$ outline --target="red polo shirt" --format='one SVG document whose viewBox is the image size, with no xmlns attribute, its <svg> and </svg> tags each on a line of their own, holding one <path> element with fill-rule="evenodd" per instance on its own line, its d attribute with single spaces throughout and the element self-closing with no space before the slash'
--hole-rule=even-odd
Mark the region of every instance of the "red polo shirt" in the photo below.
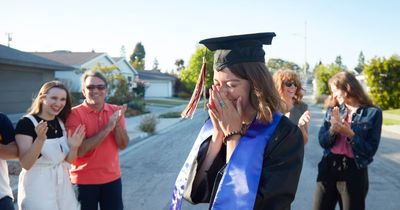
<svg viewBox="0 0 400 210">
<path fill-rule="evenodd" d="M 85 154 L 83 157 L 77 157 L 72 164 L 72 167 L 70 173 L 71 182 L 75 184 L 104 184 L 118 179 L 121 175 L 118 153 L 119 149 L 116 143 L 114 132 L 110 132 L 100 144 L 94 149 Z M 89 138 L 95 135 L 104 128 L 106 127 L 112 114 L 120 108 L 115 105 L 105 103 L 103 109 L 99 112 L 89 107 L 85 102 L 73 108 L 67 120 L 66 125 L 67 130 L 71 130 L 74 131 L 78 125 L 83 124 L 85 125 L 86 134 L 85 138 Z M 125 119 L 124 116 L 121 120 L 121 126 L 125 129 Z"/>
</svg>

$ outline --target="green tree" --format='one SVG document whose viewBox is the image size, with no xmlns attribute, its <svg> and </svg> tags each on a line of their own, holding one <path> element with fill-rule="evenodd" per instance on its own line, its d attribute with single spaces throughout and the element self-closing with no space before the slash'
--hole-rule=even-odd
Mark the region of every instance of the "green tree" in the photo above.
<svg viewBox="0 0 400 210">
<path fill-rule="evenodd" d="M 203 56 L 205 55 L 207 63 L 206 75 L 206 79 L 205 83 L 206 87 L 210 87 L 212 85 L 213 81 L 213 59 L 214 53 L 208 50 L 204 47 L 199 47 L 191 57 L 188 66 L 181 71 L 180 78 L 181 81 L 188 90 L 194 90 L 194 88 L 198 79 L 202 65 L 203 60 Z"/>
<path fill-rule="evenodd" d="M 113 80 L 114 90 L 113 94 L 109 97 L 108 102 L 114 104 L 122 105 L 123 104 L 127 104 L 133 100 L 133 96 L 132 92 L 129 91 L 129 88 L 128 83 L 126 79 L 121 73 L 113 75 Z"/>
<path fill-rule="evenodd" d="M 335 60 L 335 64 L 339 65 L 337 66 L 342 66 L 343 65 L 342 61 L 342 57 L 339 55 L 338 55 Z"/>
<path fill-rule="evenodd" d="M 160 70 L 159 67 L 159 63 L 157 59 L 158 58 L 154 58 L 152 70 Z"/>
<path fill-rule="evenodd" d="M 359 73 L 361 73 L 363 71 L 365 63 L 365 57 L 362 51 L 361 51 L 358 58 L 358 64 L 355 68 L 355 70 Z"/>
<path fill-rule="evenodd" d="M 393 55 L 389 59 L 383 58 L 375 58 L 371 59 L 370 64 L 365 66 L 364 71 L 363 71 L 366 76 L 367 84 L 370 90 L 369 92 L 375 104 L 379 106 L 384 110 L 393 108 L 395 109 L 400 108 L 400 60 L 398 56 Z"/>
<path fill-rule="evenodd" d="M 343 70 L 347 70 L 347 67 L 343 64 L 342 59 L 343 58 L 339 55 L 338 55 L 335 60 L 335 64 L 341 69 L 339 70 L 345 71 Z"/>
<path fill-rule="evenodd" d="M 176 59 L 175 61 L 176 71 L 179 72 L 185 67 L 184 64 L 184 60 L 182 59 Z"/>
<path fill-rule="evenodd" d="M 145 55 L 145 51 L 144 47 L 141 42 L 138 42 L 135 46 L 135 47 L 131 56 L 130 57 L 130 62 L 133 67 L 137 70 L 144 70 L 145 68 L 145 59 L 144 61 Z"/>
<path fill-rule="evenodd" d="M 335 64 L 331 64 L 327 66 L 322 64 L 319 65 L 315 67 L 315 74 L 317 89 L 316 97 L 323 95 L 329 95 L 330 92 L 329 91 L 328 82 L 331 77 L 335 74 L 341 71 L 339 65 Z"/>
<path fill-rule="evenodd" d="M 288 61 L 278 58 L 279 59 L 274 58 L 270 58 L 267 63 L 267 66 L 270 71 L 272 74 L 279 70 L 280 69 L 290 69 L 295 71 L 299 73 L 301 71 L 301 67 L 295 63 L 293 62 Z"/>
</svg>

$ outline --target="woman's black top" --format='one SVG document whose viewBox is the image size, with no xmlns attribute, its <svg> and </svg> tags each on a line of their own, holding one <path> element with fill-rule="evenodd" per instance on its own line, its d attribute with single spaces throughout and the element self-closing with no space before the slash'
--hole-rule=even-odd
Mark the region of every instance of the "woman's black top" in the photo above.
<svg viewBox="0 0 400 210">
<path fill-rule="evenodd" d="M 27 135 L 32 137 L 34 142 L 37 136 L 37 135 L 35 131 L 35 127 L 31 120 L 27 117 L 23 117 L 17 122 L 15 133 L 18 134 Z M 48 126 L 47 137 L 48 138 L 57 138 L 62 137 L 63 133 L 60 125 L 57 119 L 57 118 L 54 119 L 50 121 L 47 121 Z M 38 115 L 33 115 L 35 119 L 39 122 L 43 120 L 43 119 L 37 116 Z"/>
</svg>

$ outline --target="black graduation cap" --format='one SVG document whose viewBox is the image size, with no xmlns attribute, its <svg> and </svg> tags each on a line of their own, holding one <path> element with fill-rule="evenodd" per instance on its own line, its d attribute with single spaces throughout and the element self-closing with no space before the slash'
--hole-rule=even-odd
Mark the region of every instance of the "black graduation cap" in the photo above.
<svg viewBox="0 0 400 210">
<path fill-rule="evenodd" d="M 261 62 L 265 63 L 265 53 L 263 49 L 263 45 L 270 45 L 274 36 L 277 36 L 272 32 L 265 33 L 259 33 L 239 35 L 230 36 L 206 39 L 199 42 L 206 46 L 210 51 L 215 51 L 214 58 L 214 69 L 219 71 L 234 64 L 246 62 Z M 206 63 L 203 57 L 203 62 L 197 82 L 191 98 L 188 104 L 181 114 L 182 118 L 187 118 L 192 117 L 203 92 L 204 99 L 205 97 L 205 87 L 206 67 Z"/>
<path fill-rule="evenodd" d="M 205 39 L 198 43 L 205 45 L 210 51 L 215 51 L 214 58 L 214 69 L 219 71 L 234 64 L 246 62 L 261 62 L 265 63 L 265 53 L 263 49 L 263 45 L 270 45 L 273 38 L 277 35 L 272 32 L 268 32 L 264 33 L 259 33 L 238 35 L 221 37 Z"/>
</svg>

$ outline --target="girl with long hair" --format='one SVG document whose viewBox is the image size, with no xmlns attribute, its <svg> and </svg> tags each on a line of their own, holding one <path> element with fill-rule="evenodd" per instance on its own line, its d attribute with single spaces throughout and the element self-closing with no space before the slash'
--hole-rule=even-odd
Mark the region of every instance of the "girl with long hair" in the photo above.
<svg viewBox="0 0 400 210">
<path fill-rule="evenodd" d="M 210 209 L 269 209 L 273 210 L 290 209 L 290 205 L 294 198 L 302 166 L 304 146 L 301 133 L 298 127 L 291 123 L 288 118 L 281 114 L 282 110 L 282 104 L 278 93 L 274 86 L 272 77 L 265 65 L 263 44 L 270 44 L 275 33 L 259 33 L 226 37 L 214 38 L 201 41 L 208 49 L 215 51 L 214 58 L 214 83 L 209 91 L 210 98 L 207 104 L 209 117 L 199 134 L 189 155 L 177 178 L 170 209 L 180 209 L 182 197 L 192 203 L 209 203 Z M 194 96 L 199 96 L 196 91 Z"/>
<path fill-rule="evenodd" d="M 16 130 L 16 140 L 19 151 L 19 157 L 22 168 L 19 178 L 18 191 L 18 207 L 22 210 L 73 210 L 78 208 L 77 202 L 75 196 L 69 177 L 69 163 L 73 161 L 77 156 L 77 152 L 85 134 L 85 129 L 82 125 L 73 133 L 65 131 L 64 123 L 71 110 L 71 98 L 68 90 L 60 81 L 51 81 L 45 83 L 41 88 L 37 96 L 34 100 L 26 115 L 17 123 Z"/>
<path fill-rule="evenodd" d="M 372 162 L 380 141 L 382 122 L 382 112 L 378 107 L 374 106 L 371 100 L 365 92 L 355 76 L 348 72 L 339 72 L 332 77 L 328 82 L 331 94 L 327 102 L 328 107 L 325 115 L 324 120 L 319 132 L 319 143 L 324 150 L 324 154 L 318 166 L 317 185 L 314 200 L 314 210 L 334 210 L 338 202 L 341 210 L 361 210 L 365 209 L 365 201 L 367 194 L 369 185 L 368 176 L 368 165 Z"/>
</svg>

